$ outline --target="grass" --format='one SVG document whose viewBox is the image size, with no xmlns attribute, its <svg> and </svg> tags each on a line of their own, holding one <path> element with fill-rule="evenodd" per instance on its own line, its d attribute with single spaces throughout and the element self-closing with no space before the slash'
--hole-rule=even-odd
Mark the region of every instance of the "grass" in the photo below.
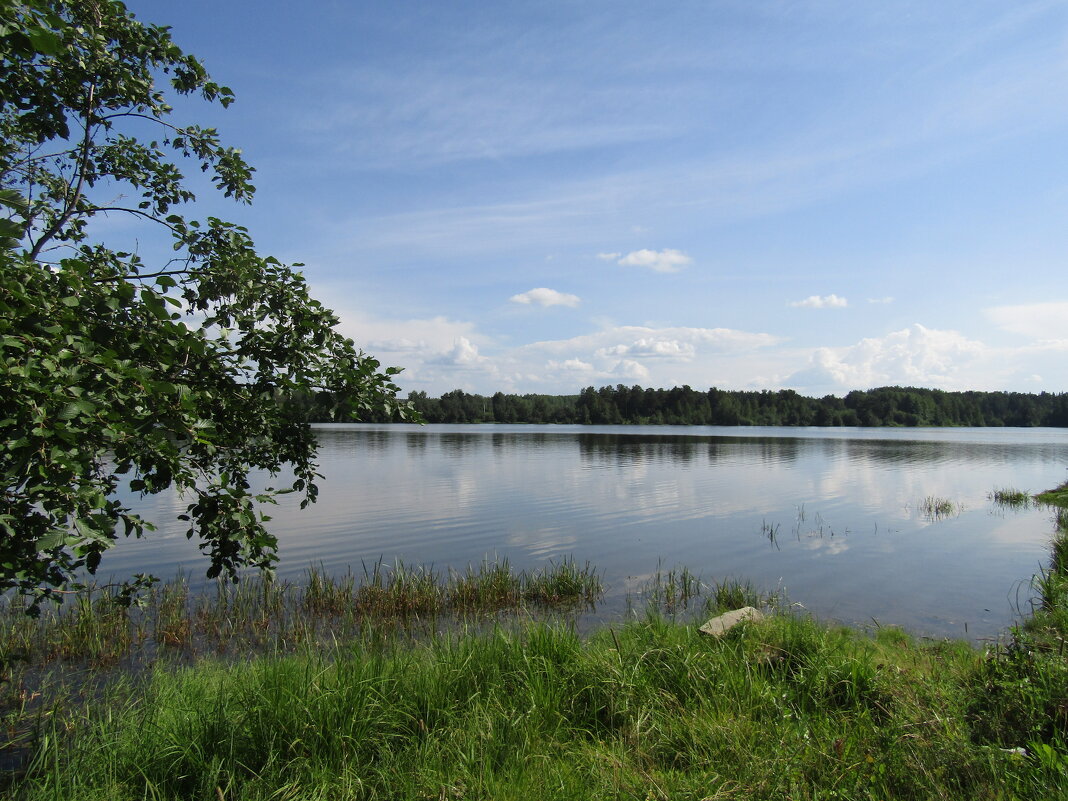
<svg viewBox="0 0 1068 801">
<path fill-rule="evenodd" d="M 1035 496 L 1036 500 L 1041 503 L 1062 508 L 1068 508 L 1068 481 L 1055 488 L 1039 494 Z"/>
<path fill-rule="evenodd" d="M 692 619 L 695 615 L 706 617 L 747 606 L 768 607 L 776 605 L 782 600 L 776 596 L 761 594 L 750 582 L 729 578 L 709 584 L 684 566 L 675 567 L 665 571 L 659 566 L 652 576 L 642 584 L 637 593 L 637 597 L 644 600 L 644 614 L 674 618 L 681 615 L 685 619 Z"/>
<path fill-rule="evenodd" d="M 204 599 L 183 597 L 180 584 L 159 589 L 152 625 L 128 617 L 129 637 L 187 660 L 158 659 L 143 673 L 46 705 L 8 691 L 1 713 L 21 761 L 8 760 L 6 798 L 37 799 L 428 799 L 1031 799 L 1068 797 L 1068 517 L 1059 514 L 1048 566 L 1036 580 L 1040 596 L 1032 615 L 1003 640 L 981 649 L 962 642 L 920 640 L 889 626 L 870 633 L 822 624 L 738 581 L 707 583 L 684 568 L 658 569 L 641 590 L 647 606 L 636 619 L 580 636 L 571 625 L 529 617 L 431 627 L 418 637 L 407 636 L 406 622 L 428 615 L 522 604 L 583 603 L 600 591 L 592 568 L 569 562 L 520 575 L 495 562 L 444 576 L 422 569 L 369 567 L 357 578 L 310 571 L 303 587 L 256 582 Z M 256 658 L 238 659 L 197 650 L 200 639 L 227 625 L 233 631 L 284 629 L 288 638 L 264 639 Z M 772 614 L 715 638 L 699 635 L 694 624 L 708 615 L 745 605 L 761 606 Z M 84 654 L 100 653 L 91 606 L 80 623 Z M 293 633 L 316 622 L 330 632 L 295 640 Z M 345 629 L 346 616 L 361 616 L 364 624 Z"/>
<path fill-rule="evenodd" d="M 293 650 L 303 643 L 352 636 L 366 625 L 398 624 L 405 625 L 432 624 L 439 618 L 486 617 L 500 612 L 584 609 L 594 604 L 604 592 L 600 576 L 592 566 L 565 559 L 532 571 L 514 570 L 507 561 L 489 562 L 443 575 L 430 568 L 378 563 L 364 568 L 359 578 L 350 572 L 337 578 L 316 567 L 308 568 L 303 581 L 293 584 L 253 575 L 236 584 L 219 582 L 213 592 L 192 599 L 185 576 L 154 587 L 141 608 L 125 608 L 110 590 L 90 592 L 57 609 L 44 610 L 40 618 L 27 617 L 20 599 L 0 599 L 0 666 L 37 665 L 58 661 L 103 666 L 169 651 L 194 657 L 207 651 L 214 654 Z"/>
<path fill-rule="evenodd" d="M 935 521 L 959 514 L 962 510 L 963 506 L 948 499 L 935 496 L 926 496 L 920 504 L 920 509 L 926 519 Z"/>
<path fill-rule="evenodd" d="M 1009 798 L 1008 788 L 1030 792 L 1051 777 L 1039 758 L 1018 758 L 974 739 L 967 691 L 983 664 L 983 655 L 962 644 L 921 644 L 899 630 L 885 629 L 872 637 L 787 614 L 714 638 L 699 636 L 693 627 L 653 616 L 583 638 L 565 626 L 542 623 L 444 634 L 416 643 L 365 637 L 332 648 L 243 662 L 201 661 L 193 668 L 156 668 L 143 690 L 126 684 L 40 728 L 33 757 L 11 797 L 91 799 L 518 798 L 777 798 Z M 1060 745 L 1052 745 L 1051 759 L 1061 759 Z"/>
<path fill-rule="evenodd" d="M 1003 507 L 1016 509 L 1029 507 L 1035 503 L 1034 497 L 1029 492 L 1009 487 L 994 489 L 988 496 L 988 497 L 994 504 Z"/>
</svg>

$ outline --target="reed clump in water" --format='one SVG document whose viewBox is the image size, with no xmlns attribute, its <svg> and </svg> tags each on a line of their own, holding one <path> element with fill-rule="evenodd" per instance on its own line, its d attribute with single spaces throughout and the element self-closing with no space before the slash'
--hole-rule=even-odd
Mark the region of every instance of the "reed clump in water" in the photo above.
<svg viewBox="0 0 1068 801">
<path fill-rule="evenodd" d="M 1031 507 L 1035 502 L 1034 497 L 1028 492 L 1014 488 L 1008 487 L 994 489 L 987 497 L 996 505 L 1014 509 Z"/>
<path fill-rule="evenodd" d="M 659 565 L 657 570 L 639 586 L 637 596 L 645 602 L 646 614 L 675 616 L 687 612 L 691 618 L 694 614 L 713 615 L 747 606 L 760 607 L 774 607 L 782 600 L 777 596 L 760 593 L 751 582 L 727 578 L 710 584 L 684 566 L 673 567 L 665 572 Z M 635 607 L 632 599 L 629 606 Z"/>
<path fill-rule="evenodd" d="M 91 665 L 111 664 L 131 656 L 136 650 L 193 652 L 259 649 L 267 645 L 284 647 L 315 638 L 317 633 L 348 636 L 365 625 L 414 623 L 440 617 L 493 615 L 503 611 L 587 609 L 604 594 L 600 574 L 589 564 L 564 559 L 534 570 L 514 570 L 507 561 L 486 561 L 463 572 L 440 573 L 430 568 L 376 562 L 357 577 L 349 571 L 337 578 L 321 568 L 309 567 L 302 582 L 293 584 L 253 574 L 236 583 L 218 582 L 213 592 L 192 596 L 185 575 L 152 588 L 139 607 L 128 607 L 108 588 L 76 596 L 61 608 L 45 609 L 39 618 L 28 617 L 20 598 L 0 599 L 0 665 L 16 663 L 81 662 Z"/>
<path fill-rule="evenodd" d="M 935 496 L 926 496 L 920 504 L 920 509 L 926 519 L 933 521 L 939 520 L 959 514 L 962 510 L 963 506 L 949 499 Z"/>
</svg>

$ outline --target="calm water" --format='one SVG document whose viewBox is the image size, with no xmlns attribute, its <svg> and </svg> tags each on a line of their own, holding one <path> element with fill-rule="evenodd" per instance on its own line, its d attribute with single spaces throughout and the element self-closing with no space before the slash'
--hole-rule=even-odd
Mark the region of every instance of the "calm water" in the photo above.
<svg viewBox="0 0 1068 801">
<path fill-rule="evenodd" d="M 1068 464 L 1068 431 L 1057 429 L 848 429 L 513 426 L 344 426 L 320 426 L 322 482 L 319 502 L 301 513 L 293 502 L 272 511 L 281 547 L 280 576 L 296 579 L 313 562 L 338 573 L 378 559 L 459 568 L 496 556 L 524 568 L 568 556 L 597 565 L 610 586 L 606 613 L 622 612 L 625 598 L 658 568 L 684 565 L 707 580 L 745 577 L 766 590 L 778 589 L 820 617 L 851 623 L 895 623 L 933 636 L 994 636 L 1028 609 L 1030 579 L 1047 560 L 1052 524 L 1048 509 L 1000 510 L 987 497 L 997 487 L 1012 487 L 1038 492 L 1064 481 Z M 207 566 L 171 519 L 184 506 L 178 497 L 147 498 L 143 509 L 160 523 L 160 530 L 144 542 L 123 542 L 107 563 L 116 574 L 144 570 L 167 576 L 182 566 L 195 580 Z M 919 507 L 926 496 L 944 497 L 963 507 L 957 515 L 931 521 Z"/>
</svg>

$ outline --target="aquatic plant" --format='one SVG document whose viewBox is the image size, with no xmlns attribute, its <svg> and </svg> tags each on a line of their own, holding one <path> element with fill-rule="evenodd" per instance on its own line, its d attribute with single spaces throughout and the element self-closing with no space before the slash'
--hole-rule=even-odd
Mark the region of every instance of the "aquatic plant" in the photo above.
<svg viewBox="0 0 1068 801">
<path fill-rule="evenodd" d="M 1013 488 L 998 488 L 988 494 L 988 498 L 993 501 L 996 505 L 1012 508 L 1022 508 L 1032 505 L 1034 502 L 1033 496 L 1029 493 L 1025 491 Z"/>
<path fill-rule="evenodd" d="M 934 496 L 926 496 L 920 504 L 920 509 L 926 519 L 934 521 L 958 514 L 963 510 L 963 506 L 948 499 Z"/>
</svg>

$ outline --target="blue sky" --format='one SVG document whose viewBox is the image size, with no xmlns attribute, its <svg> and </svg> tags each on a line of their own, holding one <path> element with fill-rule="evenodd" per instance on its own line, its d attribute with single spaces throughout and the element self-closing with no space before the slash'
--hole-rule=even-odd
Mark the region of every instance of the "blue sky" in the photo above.
<svg viewBox="0 0 1068 801">
<path fill-rule="evenodd" d="M 179 117 L 217 125 L 256 168 L 257 198 L 248 209 L 207 199 L 203 210 L 247 225 L 264 253 L 302 264 L 316 294 L 340 314 L 343 330 L 383 363 L 406 368 L 399 381 L 406 390 L 569 393 L 606 384 L 772 389 L 788 387 L 813 396 L 891 384 L 961 389 L 1068 392 L 1068 4 L 1061 2 L 626 2 L 257 2 L 131 0 L 129 9 L 142 20 L 171 25 L 178 44 L 203 58 L 214 78 L 234 88 L 238 100 L 228 111 L 178 103 Z"/>
</svg>

